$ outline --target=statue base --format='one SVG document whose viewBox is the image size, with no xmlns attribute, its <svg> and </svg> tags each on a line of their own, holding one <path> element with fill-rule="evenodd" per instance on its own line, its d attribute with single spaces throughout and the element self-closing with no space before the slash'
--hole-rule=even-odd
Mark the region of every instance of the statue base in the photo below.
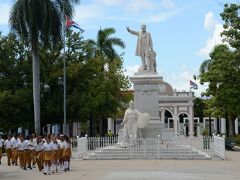
<svg viewBox="0 0 240 180">
<path fill-rule="evenodd" d="M 160 134 L 161 131 L 164 127 L 164 122 L 161 122 L 160 119 L 159 97 L 159 93 L 163 87 L 162 86 L 164 85 L 163 81 L 163 77 L 159 76 L 157 72 L 139 69 L 139 71 L 138 72 L 133 75 L 135 76 L 130 77 L 130 81 L 134 84 L 134 106 L 138 111 L 147 113 L 151 116 L 150 121 L 150 123 L 145 128 L 141 129 L 142 136 L 145 137 L 155 137 Z"/>
</svg>

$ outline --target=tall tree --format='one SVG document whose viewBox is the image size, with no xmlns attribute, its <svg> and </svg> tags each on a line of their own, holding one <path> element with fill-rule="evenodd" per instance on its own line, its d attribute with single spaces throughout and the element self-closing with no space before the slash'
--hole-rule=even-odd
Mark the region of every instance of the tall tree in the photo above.
<svg viewBox="0 0 240 180">
<path fill-rule="evenodd" d="M 63 20 L 65 15 L 72 17 L 73 9 L 73 4 L 81 2 L 78 0 L 46 0 L 42 1 L 30 0 L 17 0 L 11 9 L 9 22 L 12 30 L 16 32 L 25 42 L 31 44 L 32 61 L 33 79 L 33 90 L 34 112 L 35 132 L 39 134 L 41 132 L 40 115 L 40 69 L 39 48 L 43 45 L 45 45 L 51 42 L 55 43 L 60 42 L 62 38 Z"/>
<path fill-rule="evenodd" d="M 88 41 L 93 47 L 95 56 L 99 55 L 103 55 L 104 56 L 112 61 L 114 58 L 118 58 L 120 57 L 114 48 L 114 46 L 117 46 L 121 48 L 125 48 L 125 44 L 121 39 L 116 37 L 112 37 L 112 35 L 116 33 L 115 29 L 113 28 L 104 28 L 106 29 L 101 29 L 98 31 L 96 40 L 88 40 Z"/>
<path fill-rule="evenodd" d="M 215 99 L 211 101 L 211 107 L 218 108 L 214 110 L 215 114 L 223 116 L 223 114 L 228 114 L 227 120 L 229 116 L 229 124 L 231 128 L 230 134 L 234 133 L 234 121 L 239 114 L 240 106 L 239 107 L 240 101 L 240 95 L 239 91 L 240 85 L 239 75 L 240 69 L 240 62 L 237 57 L 238 57 L 238 51 L 234 51 L 225 45 L 217 45 L 214 49 L 210 54 L 211 62 L 210 66 L 208 68 L 204 73 L 200 73 L 200 81 L 204 83 L 206 82 L 209 83 L 205 95 Z"/>
</svg>

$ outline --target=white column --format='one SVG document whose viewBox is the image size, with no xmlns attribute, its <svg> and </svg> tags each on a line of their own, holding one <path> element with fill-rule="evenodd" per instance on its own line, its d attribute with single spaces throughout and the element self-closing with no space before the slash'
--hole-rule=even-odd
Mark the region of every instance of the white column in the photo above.
<svg viewBox="0 0 240 180">
<path fill-rule="evenodd" d="M 177 108 L 175 105 L 174 110 L 173 114 L 174 113 L 173 117 L 174 125 L 174 131 L 177 136 L 178 130 L 178 121 L 177 112 Z"/>
<path fill-rule="evenodd" d="M 235 121 L 235 134 L 239 134 L 238 129 L 238 118 L 236 118 Z"/>
<path fill-rule="evenodd" d="M 193 136 L 193 106 L 189 106 L 189 130 L 190 136 Z"/>
<path fill-rule="evenodd" d="M 201 135 L 200 134 L 200 118 L 198 117 L 194 118 L 197 119 L 197 136 Z"/>
<path fill-rule="evenodd" d="M 108 118 L 108 132 L 110 129 L 112 133 L 113 131 L 113 119 L 112 118 Z"/>
<path fill-rule="evenodd" d="M 162 108 L 161 111 L 161 116 L 160 120 L 162 123 L 166 123 L 164 122 L 165 114 L 165 109 Z"/>
<path fill-rule="evenodd" d="M 216 134 L 217 132 L 217 118 L 213 118 L 214 122 L 214 132 L 212 132 Z"/>
<path fill-rule="evenodd" d="M 47 134 L 51 134 L 51 124 L 47 124 Z"/>
<path fill-rule="evenodd" d="M 221 118 L 221 132 L 222 134 L 226 134 L 226 119 L 225 118 Z"/>
</svg>

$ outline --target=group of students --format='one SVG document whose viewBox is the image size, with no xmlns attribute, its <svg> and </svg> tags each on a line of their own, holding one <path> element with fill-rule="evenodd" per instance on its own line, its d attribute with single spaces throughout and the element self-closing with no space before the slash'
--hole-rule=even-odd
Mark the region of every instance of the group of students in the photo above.
<svg viewBox="0 0 240 180">
<path fill-rule="evenodd" d="M 21 135 L 15 136 L 11 136 L 9 135 L 7 140 L 0 139 L 0 163 L 1 165 L 2 152 L 3 146 L 6 150 L 7 158 L 7 162 L 9 166 L 13 165 L 18 166 L 18 163 L 23 170 L 32 169 L 37 164 L 39 171 L 46 175 L 49 174 L 61 171 L 69 171 L 70 162 L 71 154 L 71 142 L 68 136 L 64 135 L 55 136 L 53 135 L 48 135 L 43 137 L 41 136 L 36 137 L 33 133 L 32 136 L 28 136 L 24 138 L 25 137 Z"/>
</svg>

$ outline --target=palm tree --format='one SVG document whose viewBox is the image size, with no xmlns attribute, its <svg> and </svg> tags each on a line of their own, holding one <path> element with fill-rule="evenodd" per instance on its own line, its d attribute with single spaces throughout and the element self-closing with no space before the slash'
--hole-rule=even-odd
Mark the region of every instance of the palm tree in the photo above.
<svg viewBox="0 0 240 180">
<path fill-rule="evenodd" d="M 119 56 L 114 48 L 114 46 L 117 46 L 121 48 L 125 48 L 125 44 L 120 38 L 112 37 L 112 35 L 116 33 L 116 30 L 113 28 L 105 28 L 104 30 L 100 29 L 98 32 L 96 41 L 94 40 L 88 40 L 88 41 L 93 47 L 94 51 L 94 55 L 102 55 L 108 58 L 112 61 L 114 58 L 118 58 Z"/>
<path fill-rule="evenodd" d="M 47 44 L 52 42 L 54 44 L 62 40 L 62 31 L 64 24 L 64 14 L 72 18 L 73 10 L 73 5 L 80 2 L 80 0 L 17 0 L 11 9 L 9 22 L 11 29 L 19 35 L 27 44 L 30 43 L 32 56 L 33 84 L 34 113 L 35 131 L 38 135 L 41 132 L 40 127 L 40 71 L 39 47 Z"/>
</svg>

